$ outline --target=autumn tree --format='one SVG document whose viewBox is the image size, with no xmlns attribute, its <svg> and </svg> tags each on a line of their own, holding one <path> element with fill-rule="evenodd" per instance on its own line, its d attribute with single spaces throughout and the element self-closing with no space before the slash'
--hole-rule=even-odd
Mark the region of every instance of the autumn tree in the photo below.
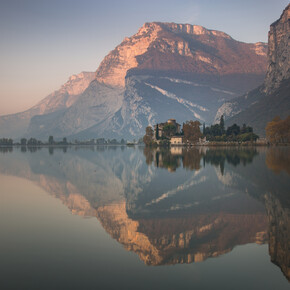
<svg viewBox="0 0 290 290">
<path fill-rule="evenodd" d="M 147 126 L 146 129 L 145 134 L 143 138 L 143 141 L 146 146 L 148 146 L 152 145 L 154 140 L 153 141 L 154 132 L 152 127 L 151 126 Z"/>
<path fill-rule="evenodd" d="M 194 121 L 190 120 L 192 121 L 187 121 L 183 126 L 184 137 L 186 141 L 191 142 L 189 143 L 194 143 L 199 141 L 199 137 L 200 139 L 202 136 L 202 132 L 201 134 L 200 127 L 201 123 L 198 121 Z"/>
<path fill-rule="evenodd" d="M 270 142 L 271 143 L 286 143 L 290 142 L 290 116 L 288 116 L 285 120 L 281 120 L 280 116 L 276 116 L 272 121 L 267 123 L 266 130 L 266 134 L 267 138 Z"/>
<path fill-rule="evenodd" d="M 202 155 L 201 154 L 198 149 L 194 148 L 195 149 L 191 148 L 190 150 L 184 150 L 183 153 L 182 157 L 183 165 L 184 168 L 192 170 L 199 170 L 200 168 L 200 163 Z"/>
</svg>

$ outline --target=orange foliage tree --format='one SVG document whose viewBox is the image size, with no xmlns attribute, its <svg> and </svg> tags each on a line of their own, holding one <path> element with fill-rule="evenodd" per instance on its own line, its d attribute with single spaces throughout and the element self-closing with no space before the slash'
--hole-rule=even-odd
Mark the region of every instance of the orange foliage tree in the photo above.
<svg viewBox="0 0 290 290">
<path fill-rule="evenodd" d="M 267 138 L 270 142 L 271 143 L 289 143 L 290 141 L 290 116 L 289 116 L 284 120 L 277 116 L 272 121 L 267 123 L 266 130 L 266 134 Z"/>
<path fill-rule="evenodd" d="M 200 127 L 201 123 L 198 121 L 194 121 L 190 120 L 192 121 L 187 121 L 183 126 L 184 138 L 191 143 L 194 143 L 199 141 L 199 137 L 200 139 L 202 136 L 202 132 L 201 134 Z"/>
<path fill-rule="evenodd" d="M 153 144 L 154 140 L 153 138 L 154 134 L 153 128 L 151 126 L 147 126 L 146 128 L 146 132 L 143 138 L 143 142 L 144 142 L 146 146 L 149 146 Z"/>
</svg>

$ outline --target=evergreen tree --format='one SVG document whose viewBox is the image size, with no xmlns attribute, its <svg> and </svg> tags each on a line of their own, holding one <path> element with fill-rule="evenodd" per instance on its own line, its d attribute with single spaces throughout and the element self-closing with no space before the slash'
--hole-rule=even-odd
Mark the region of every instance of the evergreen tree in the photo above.
<svg viewBox="0 0 290 290">
<path fill-rule="evenodd" d="M 225 130 L 224 119 L 223 114 L 220 119 L 220 125 L 219 123 L 220 127 L 221 134 L 222 136 L 225 132 Z"/>
<path fill-rule="evenodd" d="M 22 146 L 26 146 L 27 144 L 27 139 L 25 138 L 21 138 L 21 143 L 20 141 L 21 145 Z"/>
</svg>

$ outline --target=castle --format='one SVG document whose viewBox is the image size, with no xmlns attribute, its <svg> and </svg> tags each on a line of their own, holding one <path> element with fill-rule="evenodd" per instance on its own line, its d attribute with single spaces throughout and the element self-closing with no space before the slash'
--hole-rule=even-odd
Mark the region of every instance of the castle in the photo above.
<svg viewBox="0 0 290 290">
<path fill-rule="evenodd" d="M 175 119 L 169 119 L 167 122 L 163 123 L 156 124 L 154 127 L 154 136 L 156 140 L 158 140 L 164 138 L 169 138 L 181 133 L 181 125 L 177 123 Z"/>
</svg>

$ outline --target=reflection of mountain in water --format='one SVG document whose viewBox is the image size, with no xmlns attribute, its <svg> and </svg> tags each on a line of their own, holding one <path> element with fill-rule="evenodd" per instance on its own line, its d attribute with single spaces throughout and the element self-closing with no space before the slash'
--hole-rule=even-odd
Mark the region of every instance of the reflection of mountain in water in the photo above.
<svg viewBox="0 0 290 290">
<path fill-rule="evenodd" d="M 245 213 L 235 214 L 224 213 L 206 214 L 194 214 L 175 217 L 144 219 L 134 220 L 127 216 L 126 207 L 125 203 L 113 204 L 97 209 L 97 216 L 108 233 L 128 250 L 136 252 L 143 261 L 148 265 L 156 265 L 199 262 L 211 257 L 215 257 L 231 251 L 234 246 L 249 243 L 263 243 L 267 240 L 266 233 L 266 217 L 263 211 L 257 213 L 249 214 Z"/>
<path fill-rule="evenodd" d="M 147 265 L 155 265 L 196 262 L 228 252 L 237 245 L 249 243 L 263 243 L 267 241 L 267 219 L 263 203 L 266 207 L 269 223 L 270 244 L 269 249 L 272 261 L 280 266 L 285 275 L 289 278 L 289 198 L 288 194 L 289 178 L 284 163 L 275 162 L 277 156 L 283 157 L 289 151 L 272 149 L 266 152 L 247 149 L 241 150 L 225 150 L 221 149 L 207 150 L 174 148 L 173 151 L 144 149 L 144 152 L 130 148 L 117 149 L 94 148 L 90 150 L 84 149 L 79 150 L 69 149 L 65 152 L 57 149 L 50 153 L 45 149 L 33 153 L 14 150 L 13 153 L 1 154 L 0 173 L 29 178 L 67 205 L 73 213 L 85 216 L 96 216 L 108 233 L 128 250 L 134 250 Z M 278 165 L 282 163 L 281 174 L 274 173 L 265 167 L 265 159 L 270 168 L 275 167 L 275 172 L 279 171 Z"/>
<path fill-rule="evenodd" d="M 269 235 L 269 252 L 271 257 L 271 261 L 280 267 L 282 271 L 290 282 L 290 208 L 283 207 L 280 201 L 275 196 L 275 195 L 270 193 L 265 196 L 266 206 L 269 223 L 269 229 L 268 227 Z"/>
</svg>

